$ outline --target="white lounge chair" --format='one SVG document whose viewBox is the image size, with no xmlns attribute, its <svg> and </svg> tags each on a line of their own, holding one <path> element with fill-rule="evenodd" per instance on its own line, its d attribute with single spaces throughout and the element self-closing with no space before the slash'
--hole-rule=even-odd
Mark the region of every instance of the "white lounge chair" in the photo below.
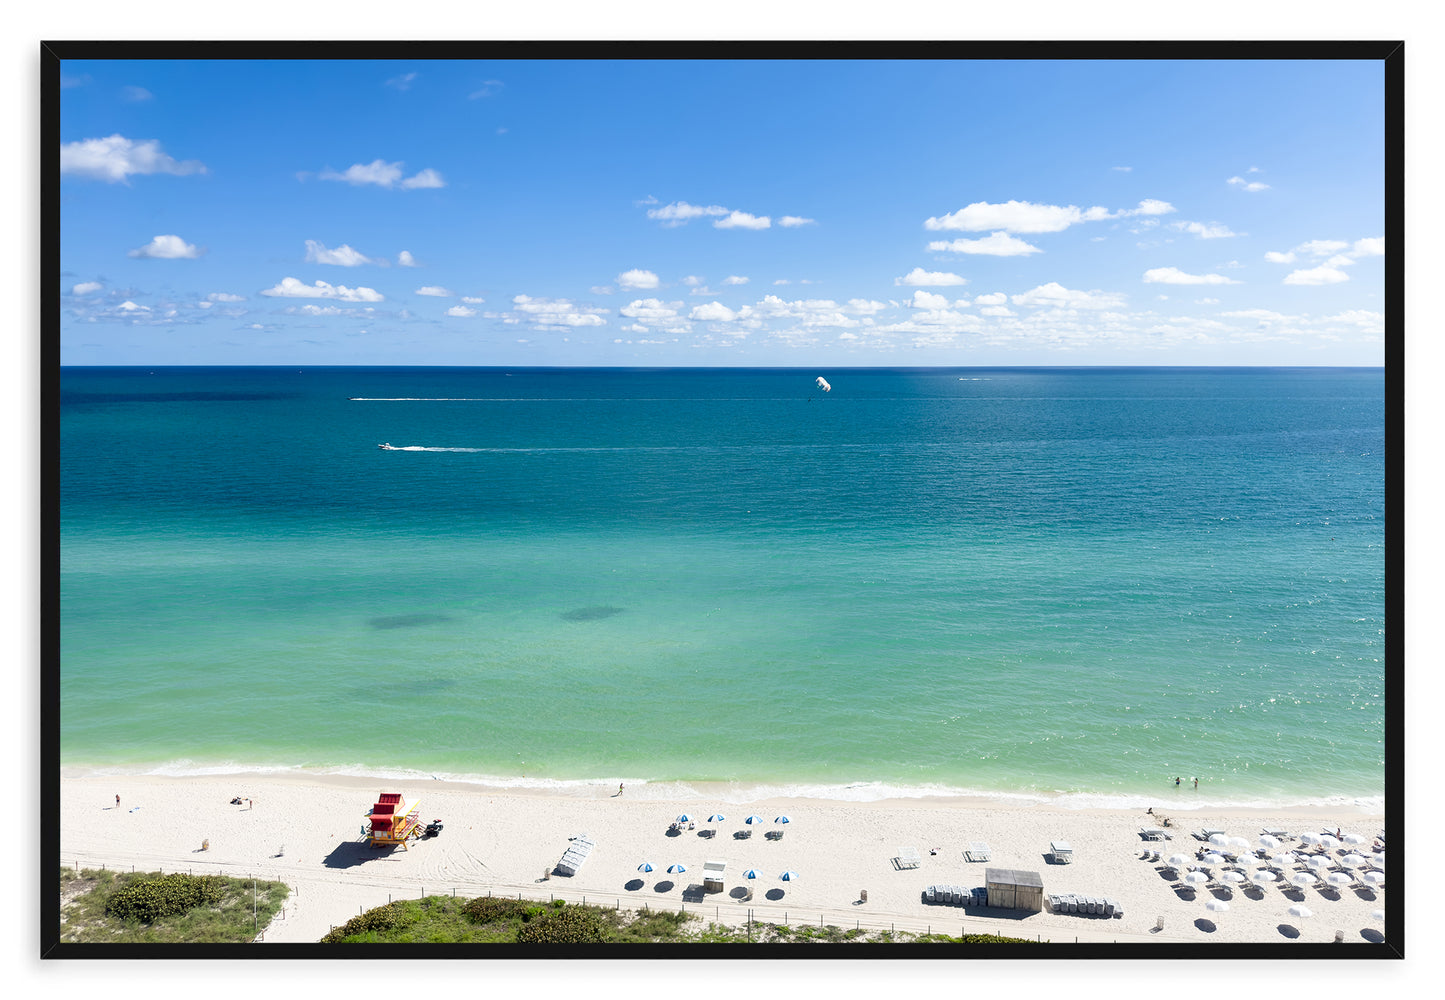
<svg viewBox="0 0 1445 1000">
<path fill-rule="evenodd" d="M 900 846 L 895 861 L 898 869 L 915 868 L 921 866 L 921 857 L 916 847 L 910 846 Z"/>
<path fill-rule="evenodd" d="M 987 842 L 978 841 L 971 843 L 970 848 L 964 852 L 965 859 L 970 862 L 987 862 L 991 860 L 991 850 Z"/>
<path fill-rule="evenodd" d="M 1073 858 L 1073 854 L 1072 849 L 1069 843 L 1065 841 L 1051 841 L 1050 846 L 1050 851 L 1054 861 L 1057 864 L 1068 864 L 1072 862 Z"/>
</svg>

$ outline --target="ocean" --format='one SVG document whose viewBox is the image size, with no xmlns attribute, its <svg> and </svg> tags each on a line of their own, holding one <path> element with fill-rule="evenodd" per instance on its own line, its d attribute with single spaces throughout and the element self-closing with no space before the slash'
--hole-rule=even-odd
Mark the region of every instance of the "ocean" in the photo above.
<svg viewBox="0 0 1445 1000">
<path fill-rule="evenodd" d="M 1382 803 L 1384 791 L 1385 601 L 1385 398 L 1383 369 L 921 369 L 63 368 L 60 374 L 60 763 L 76 770 L 171 773 L 280 770 L 450 778 L 549 787 L 619 781 L 856 798 L 977 793 L 1081 804 Z"/>
</svg>

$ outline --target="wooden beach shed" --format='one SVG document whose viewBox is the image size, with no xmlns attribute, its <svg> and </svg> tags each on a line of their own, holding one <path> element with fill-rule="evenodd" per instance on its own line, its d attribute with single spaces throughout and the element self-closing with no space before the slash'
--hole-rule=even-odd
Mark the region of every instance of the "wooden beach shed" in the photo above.
<svg viewBox="0 0 1445 1000">
<path fill-rule="evenodd" d="M 988 868 L 985 873 L 987 905 L 993 907 L 1041 912 L 1043 908 L 1043 884 L 1039 872 L 1010 869 Z"/>
</svg>

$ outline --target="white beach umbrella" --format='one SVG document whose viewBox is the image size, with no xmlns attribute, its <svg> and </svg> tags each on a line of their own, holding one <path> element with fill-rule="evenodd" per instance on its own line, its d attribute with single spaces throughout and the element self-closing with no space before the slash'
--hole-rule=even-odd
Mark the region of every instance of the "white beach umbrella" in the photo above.
<svg viewBox="0 0 1445 1000">
<path fill-rule="evenodd" d="M 1189 857 L 1181 853 L 1172 854 L 1165 863 L 1172 867 L 1180 867 L 1188 864 L 1190 860 Z"/>
<path fill-rule="evenodd" d="M 1385 911 L 1382 909 L 1371 910 L 1371 917 L 1376 920 L 1382 922 L 1385 920 Z"/>
<path fill-rule="evenodd" d="M 1317 871 L 1326 871 L 1333 867 L 1333 860 L 1323 855 L 1317 855 L 1310 858 L 1308 862 L 1309 866 Z"/>
<path fill-rule="evenodd" d="M 1318 876 L 1313 872 L 1295 872 L 1290 877 L 1290 882 L 1296 886 L 1302 888 L 1312 887 L 1317 884 Z"/>
<path fill-rule="evenodd" d="M 744 877 L 750 880 L 756 879 L 760 876 L 756 869 L 749 869 L 744 872 Z"/>
<path fill-rule="evenodd" d="M 1234 871 L 1227 871 L 1222 874 L 1221 879 L 1226 882 L 1233 883 L 1241 883 L 1246 881 L 1246 876 L 1240 872 Z"/>
<path fill-rule="evenodd" d="M 1322 835 L 1311 832 L 1302 833 L 1299 839 L 1301 843 L 1312 846 L 1320 844 L 1322 839 Z"/>
<path fill-rule="evenodd" d="M 1363 836 L 1352 832 L 1350 833 L 1345 833 L 1341 839 L 1345 844 L 1355 846 L 1366 844 L 1369 841 Z"/>
<path fill-rule="evenodd" d="M 1222 833 L 1216 833 L 1209 837 L 1208 842 L 1216 846 L 1227 846 L 1229 841 L 1228 836 Z"/>
<path fill-rule="evenodd" d="M 1221 854 L 1211 852 L 1205 855 L 1202 860 L 1207 864 L 1213 866 L 1217 866 L 1226 863 L 1227 859 Z"/>
<path fill-rule="evenodd" d="M 709 823 L 717 823 L 725 820 L 725 815 L 716 813 L 710 816 L 708 820 Z"/>
<path fill-rule="evenodd" d="M 785 815 L 782 815 L 775 818 L 775 824 L 787 824 L 791 822 L 789 817 Z"/>
<path fill-rule="evenodd" d="M 798 880 L 799 876 L 795 871 L 788 870 L 785 871 L 779 876 L 782 881 L 793 881 Z"/>
<path fill-rule="evenodd" d="M 1289 915 L 1301 918 L 1309 918 L 1313 916 L 1313 911 L 1302 904 L 1295 904 L 1288 908 Z"/>
<path fill-rule="evenodd" d="M 1224 912 L 1230 909 L 1229 904 L 1225 901 L 1217 899 L 1212 899 L 1207 901 L 1205 905 L 1207 910 L 1218 912 Z"/>
<path fill-rule="evenodd" d="M 1264 834 L 1258 839 L 1261 846 L 1267 849 L 1274 849 L 1279 847 L 1281 843 L 1278 838 L 1268 834 Z"/>
<path fill-rule="evenodd" d="M 1228 838 L 1228 845 L 1240 849 L 1248 849 L 1250 845 L 1248 840 L 1242 837 L 1235 836 Z"/>
<path fill-rule="evenodd" d="M 1363 880 L 1372 885 L 1379 885 L 1385 882 L 1385 876 L 1383 872 L 1373 871 L 1365 871 L 1362 876 Z"/>
<path fill-rule="evenodd" d="M 654 870 L 652 865 L 648 862 L 644 862 L 639 865 L 637 871 L 645 873 L 649 873 Z"/>
<path fill-rule="evenodd" d="M 1332 884 L 1338 886 L 1348 886 L 1354 882 L 1353 876 L 1339 872 L 1330 872 L 1324 877 Z"/>
<path fill-rule="evenodd" d="M 670 874 L 678 874 L 686 872 L 685 866 L 681 864 L 675 864 L 668 867 L 667 872 Z"/>
<path fill-rule="evenodd" d="M 1357 854 L 1347 854 L 1340 858 L 1340 863 L 1347 867 L 1355 868 L 1364 866 L 1369 863 L 1366 858 Z"/>
<path fill-rule="evenodd" d="M 1322 835 L 1320 839 L 1320 845 L 1328 850 L 1332 850 L 1340 845 L 1340 841 L 1334 837 L 1329 835 Z"/>
<path fill-rule="evenodd" d="M 754 825 L 763 823 L 764 821 L 762 817 L 757 815 L 750 815 L 743 821 L 749 825 Z"/>
<path fill-rule="evenodd" d="M 1269 860 L 1274 863 L 1281 866 L 1293 865 L 1298 861 L 1293 852 L 1286 850 L 1282 850 L 1271 854 Z"/>
<path fill-rule="evenodd" d="M 1261 870 L 1253 873 L 1249 878 L 1257 885 L 1264 886 L 1273 883 L 1278 878 L 1273 872 Z"/>
<path fill-rule="evenodd" d="M 1184 881 L 1196 885 L 1206 883 L 1209 879 L 1209 875 L 1200 871 L 1191 871 L 1184 876 Z"/>
</svg>

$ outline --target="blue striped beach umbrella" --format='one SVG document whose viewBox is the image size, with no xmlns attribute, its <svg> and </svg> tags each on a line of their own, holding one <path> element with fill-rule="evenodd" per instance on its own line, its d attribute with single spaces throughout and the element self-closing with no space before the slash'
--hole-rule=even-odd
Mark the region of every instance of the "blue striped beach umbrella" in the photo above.
<svg viewBox="0 0 1445 1000">
<path fill-rule="evenodd" d="M 717 823 L 725 820 L 725 815 L 716 812 L 709 817 L 708 822 L 713 823 Z"/>
<path fill-rule="evenodd" d="M 667 869 L 667 873 L 674 874 L 684 873 L 686 870 L 685 866 L 681 864 L 674 864 Z"/>
<path fill-rule="evenodd" d="M 789 816 L 784 815 L 776 817 L 774 822 L 777 824 L 786 824 L 790 822 Z"/>
<path fill-rule="evenodd" d="M 799 878 L 798 874 L 794 871 L 789 870 L 783 872 L 780 876 L 781 881 L 793 881 Z"/>
<path fill-rule="evenodd" d="M 754 869 L 749 869 L 744 873 L 744 877 L 748 879 L 755 879 L 759 877 L 759 873 Z"/>
<path fill-rule="evenodd" d="M 690 822 L 693 818 L 688 814 L 685 813 L 678 816 L 676 822 L 683 823 Z"/>
<path fill-rule="evenodd" d="M 746 818 L 744 822 L 749 825 L 761 824 L 763 822 L 763 818 L 757 815 L 751 815 Z"/>
<path fill-rule="evenodd" d="M 637 870 L 641 872 L 648 873 L 654 870 L 652 865 L 648 862 L 644 862 L 639 865 Z"/>
</svg>

